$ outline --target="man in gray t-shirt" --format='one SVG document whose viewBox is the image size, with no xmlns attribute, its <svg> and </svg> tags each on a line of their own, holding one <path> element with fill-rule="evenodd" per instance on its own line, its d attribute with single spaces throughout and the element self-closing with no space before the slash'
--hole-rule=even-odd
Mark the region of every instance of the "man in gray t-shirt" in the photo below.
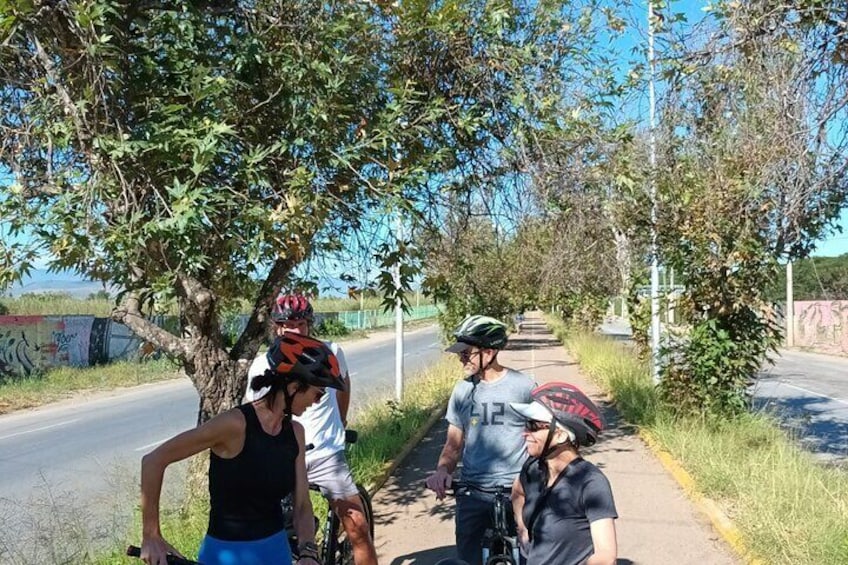
<svg viewBox="0 0 848 565">
<path fill-rule="evenodd" d="M 506 326 L 498 320 L 482 316 L 470 316 L 463 321 L 453 334 L 457 342 L 446 350 L 458 355 L 466 377 L 454 387 L 448 406 L 446 418 L 449 424 L 446 441 L 438 461 L 436 471 L 427 478 L 427 486 L 434 491 L 439 499 L 443 498 L 452 481 L 452 474 L 461 459 L 463 481 L 481 486 L 511 485 L 519 473 L 527 455 L 523 439 L 523 420 L 508 407 L 510 402 L 527 403 L 535 384 L 530 377 L 501 365 L 497 359 L 498 353 L 507 343 Z M 456 498 L 456 541 L 458 557 L 473 565 L 481 564 L 481 544 L 486 528 L 491 527 L 491 497 L 472 491 L 471 495 Z"/>
<path fill-rule="evenodd" d="M 446 417 L 449 424 L 462 430 L 464 437 L 464 448 L 462 452 L 462 480 L 485 487 L 511 484 L 520 471 L 527 454 L 523 437 L 524 421 L 508 405 L 517 398 L 528 399 L 535 384 L 531 378 L 512 369 L 504 368 L 502 374 L 491 380 L 474 376 L 464 379 L 455 386 L 448 405 Z"/>
</svg>

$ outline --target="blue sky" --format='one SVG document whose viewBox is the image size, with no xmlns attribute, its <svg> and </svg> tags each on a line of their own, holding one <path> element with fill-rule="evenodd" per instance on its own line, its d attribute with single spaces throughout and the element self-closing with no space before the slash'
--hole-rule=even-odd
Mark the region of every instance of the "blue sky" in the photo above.
<svg viewBox="0 0 848 565">
<path fill-rule="evenodd" d="M 842 233 L 834 233 L 825 238 L 821 239 L 817 245 L 817 248 L 813 255 L 818 256 L 837 256 L 848 253 L 848 209 L 843 209 L 838 225 L 842 227 Z"/>
</svg>

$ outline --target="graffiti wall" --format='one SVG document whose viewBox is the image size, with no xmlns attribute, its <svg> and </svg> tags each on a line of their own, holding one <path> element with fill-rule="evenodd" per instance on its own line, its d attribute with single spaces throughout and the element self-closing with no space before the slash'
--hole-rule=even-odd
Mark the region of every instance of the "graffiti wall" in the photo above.
<svg viewBox="0 0 848 565">
<path fill-rule="evenodd" d="M 38 371 L 58 366 L 87 366 L 115 359 L 129 358 L 138 351 L 141 341 L 130 333 L 127 328 L 108 319 L 89 316 L 0 316 L 0 376 L 5 379 L 26 376 Z"/>
<path fill-rule="evenodd" d="M 59 366 L 91 366 L 117 360 L 145 359 L 159 354 L 153 344 L 143 341 L 132 333 L 129 328 L 108 318 L 96 318 L 92 316 L 0 316 L 0 381 L 24 377 L 43 370 Z M 323 313 L 318 315 L 342 320 L 351 329 L 376 327 L 394 323 L 394 313 L 385 314 L 375 311 L 355 312 L 346 313 Z M 247 324 L 247 316 L 237 316 L 225 323 L 222 329 L 227 335 L 239 335 Z M 156 316 L 151 319 L 154 323 L 176 335 L 179 331 L 179 319 L 172 316 Z M 407 320 L 433 317 L 437 312 L 431 305 L 415 308 L 404 316 Z"/>
<path fill-rule="evenodd" d="M 848 301 L 795 301 L 794 305 L 795 315 L 795 346 L 833 354 L 848 355 Z"/>
</svg>

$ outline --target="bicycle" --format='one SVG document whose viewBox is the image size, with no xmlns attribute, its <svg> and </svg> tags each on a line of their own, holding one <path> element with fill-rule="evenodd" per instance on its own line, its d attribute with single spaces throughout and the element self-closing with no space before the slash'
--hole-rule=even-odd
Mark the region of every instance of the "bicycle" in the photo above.
<svg viewBox="0 0 848 565">
<path fill-rule="evenodd" d="M 511 501 L 508 495 L 510 488 L 505 486 L 484 487 L 460 481 L 452 481 L 451 487 L 455 496 L 470 496 L 472 490 L 485 494 L 494 495 L 492 506 L 493 527 L 486 529 L 481 543 L 482 561 L 484 565 L 520 565 L 520 549 L 514 524 L 509 518 L 507 508 L 511 506 Z"/>
<path fill-rule="evenodd" d="M 322 530 L 322 538 L 319 547 L 319 560 L 322 565 L 348 565 L 353 564 L 353 548 L 344 531 L 341 520 L 329 506 Z M 374 540 L 374 531 L 373 510 L 370 496 L 367 491 L 362 485 L 357 483 L 358 495 L 369 526 L 369 534 Z M 290 544 L 294 555 L 296 554 L 298 543 L 291 518 L 293 514 L 292 498 L 287 498 L 283 504 Z M 349 445 L 356 443 L 358 436 L 357 432 L 353 430 L 345 430 L 345 443 Z M 310 490 L 321 492 L 317 485 L 310 484 Z M 317 532 L 320 521 L 317 515 L 315 520 Z M 311 449 L 311 445 L 305 449 Z"/>
</svg>

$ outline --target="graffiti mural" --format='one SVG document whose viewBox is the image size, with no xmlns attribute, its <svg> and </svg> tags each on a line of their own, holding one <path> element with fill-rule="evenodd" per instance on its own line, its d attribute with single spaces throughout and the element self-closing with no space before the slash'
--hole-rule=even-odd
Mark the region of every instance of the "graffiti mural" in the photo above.
<svg viewBox="0 0 848 565">
<path fill-rule="evenodd" d="M 6 330 L 0 334 L 0 378 L 17 375 L 24 376 L 31 374 L 35 367 L 35 363 L 33 359 L 37 353 L 37 346 L 34 347 L 29 341 L 26 331 L 16 329 Z"/>
<path fill-rule="evenodd" d="M 5 378 L 10 378 L 27 376 L 47 365 L 52 365 L 59 348 L 52 340 L 53 333 L 63 329 L 60 319 L 52 319 L 39 316 L 0 316 L 0 374 Z"/>
<path fill-rule="evenodd" d="M 843 355 L 848 355 L 848 301 L 795 301 L 794 305 L 795 315 L 795 346 L 809 348 L 820 352 Z"/>
<path fill-rule="evenodd" d="M 71 316 L 59 317 L 37 316 L 0 316 L 0 377 L 9 378 L 29 376 L 35 372 L 57 366 L 88 366 L 90 354 L 90 337 L 94 320 L 94 316 Z"/>
<path fill-rule="evenodd" d="M 62 366 L 73 366 L 84 367 L 119 360 L 140 360 L 159 357 L 161 353 L 154 345 L 135 336 L 129 328 L 108 318 L 96 318 L 92 316 L 0 316 L 0 381 L 25 377 L 53 367 Z M 376 311 L 355 311 L 343 313 L 322 313 L 318 319 L 333 319 L 341 321 L 351 329 L 368 328 L 394 324 L 395 314 Z M 177 336 L 180 331 L 179 318 L 171 316 L 157 316 L 151 319 L 158 325 Z M 248 316 L 242 315 L 233 318 L 221 330 L 236 338 L 246 325 Z M 435 316 L 437 312 L 433 306 L 414 307 L 411 314 L 405 314 L 405 318 L 411 320 Z M 841 327 L 848 327 L 845 320 L 848 310 L 848 305 Z"/>
</svg>

